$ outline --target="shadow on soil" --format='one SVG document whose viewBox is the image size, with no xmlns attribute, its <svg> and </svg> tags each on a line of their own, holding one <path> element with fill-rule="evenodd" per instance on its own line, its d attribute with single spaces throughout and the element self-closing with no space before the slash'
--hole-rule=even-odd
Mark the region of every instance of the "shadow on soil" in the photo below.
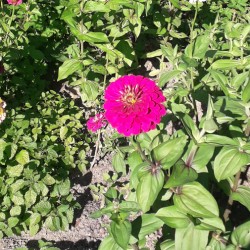
<svg viewBox="0 0 250 250">
<path fill-rule="evenodd" d="M 65 241 L 51 242 L 53 247 L 56 247 L 60 249 L 61 250 L 97 250 L 101 242 L 100 240 L 94 241 L 88 241 L 84 239 L 76 242 L 69 241 Z M 39 247 L 38 240 L 31 240 L 27 242 L 27 245 L 28 249 L 37 250 L 41 249 Z M 45 241 L 47 240 L 42 239 Z"/>
</svg>

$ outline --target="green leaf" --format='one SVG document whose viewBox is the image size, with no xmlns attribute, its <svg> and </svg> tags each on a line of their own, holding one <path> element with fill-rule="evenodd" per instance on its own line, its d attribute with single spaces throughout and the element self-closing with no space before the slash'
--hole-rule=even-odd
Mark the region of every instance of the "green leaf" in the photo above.
<svg viewBox="0 0 250 250">
<path fill-rule="evenodd" d="M 43 216 L 46 216 L 51 210 L 51 204 L 47 201 L 41 201 L 35 205 L 35 209 Z"/>
<path fill-rule="evenodd" d="M 242 93 L 242 98 L 243 102 L 248 103 L 250 99 L 250 79 L 247 85 L 246 85 Z"/>
<path fill-rule="evenodd" d="M 102 240 L 100 245 L 98 249 L 99 250 L 122 250 L 122 248 L 117 244 L 112 236 L 108 236 Z"/>
<path fill-rule="evenodd" d="M 150 210 L 150 208 L 153 204 L 162 188 L 164 181 L 164 174 L 162 170 L 158 170 L 158 172 L 154 174 L 150 172 L 148 172 L 139 179 L 139 183 L 137 187 L 136 192 L 137 200 L 141 208 L 144 213 Z"/>
<path fill-rule="evenodd" d="M 109 41 L 109 40 L 106 34 L 101 32 L 89 32 L 85 34 L 79 34 L 79 32 L 77 36 L 79 40 L 84 41 L 91 43 L 108 43 Z"/>
<path fill-rule="evenodd" d="M 139 152 L 135 151 L 131 153 L 130 153 L 127 159 L 129 165 L 132 170 L 134 170 L 136 166 L 137 166 L 143 162 Z"/>
<path fill-rule="evenodd" d="M 241 225 L 236 228 L 233 232 L 231 236 L 231 240 L 233 244 L 242 248 L 244 248 L 248 249 L 250 246 L 250 221 L 248 221 Z"/>
<path fill-rule="evenodd" d="M 132 230 L 133 228 L 132 234 L 137 238 L 139 238 L 139 240 L 144 239 L 146 235 L 148 235 L 154 232 L 162 227 L 164 223 L 163 222 L 163 221 L 156 217 L 155 214 L 151 213 L 153 214 L 143 214 L 135 220 L 132 223 Z"/>
<path fill-rule="evenodd" d="M 131 230 L 132 230 L 131 224 L 129 221 L 119 222 L 112 221 L 111 224 L 111 232 L 113 237 L 116 242 L 122 249 L 127 250 L 128 242 L 129 244 L 129 239 L 131 234 Z"/>
<path fill-rule="evenodd" d="M 119 206 L 119 212 L 136 212 L 140 211 L 140 208 L 137 202 L 131 201 L 124 201 L 120 203 Z"/>
<path fill-rule="evenodd" d="M 32 236 L 36 235 L 40 228 L 38 224 L 34 225 L 30 225 L 29 230 L 30 235 Z M 50 249 L 48 248 L 46 248 L 46 250 Z"/>
<path fill-rule="evenodd" d="M 38 224 L 41 220 L 41 215 L 38 213 L 33 213 L 32 215 L 31 213 L 30 220 L 30 225 L 34 225 Z"/>
<path fill-rule="evenodd" d="M 204 58 L 206 53 L 208 49 L 209 43 L 210 45 L 210 40 L 209 35 L 201 35 L 203 36 L 198 36 L 196 39 L 194 46 L 193 57 L 195 58 L 202 59 Z"/>
<path fill-rule="evenodd" d="M 242 65 L 241 60 L 224 59 L 221 59 L 216 61 L 211 65 L 212 70 L 213 69 L 230 69 L 237 68 L 237 66 L 241 66 Z"/>
<path fill-rule="evenodd" d="M 12 217 L 17 216 L 21 214 L 21 207 L 19 206 L 15 206 L 11 208 L 10 213 L 10 214 Z"/>
<path fill-rule="evenodd" d="M 168 207 L 162 208 L 158 210 L 155 216 L 162 220 L 164 223 L 170 227 L 175 228 L 187 228 L 191 221 L 185 213 L 180 212 L 176 206 L 170 206 Z"/>
<path fill-rule="evenodd" d="M 230 195 L 231 199 L 235 200 L 239 202 L 243 205 L 250 211 L 250 187 L 240 185 L 235 192 L 232 192 L 231 197 Z"/>
<path fill-rule="evenodd" d="M 205 230 L 213 231 L 218 230 L 225 231 L 225 227 L 222 220 L 218 217 L 214 217 L 216 218 L 198 218 L 197 217 L 196 222 L 198 225 L 195 226 L 196 229 Z"/>
<path fill-rule="evenodd" d="M 181 160 L 174 165 L 171 175 L 164 186 L 164 188 L 167 188 L 180 186 L 186 183 L 191 182 L 197 179 L 198 177 L 198 175 L 196 171 L 190 167 L 186 166 L 184 162 Z"/>
<path fill-rule="evenodd" d="M 8 222 L 8 227 L 12 228 L 16 226 L 18 224 L 19 220 L 17 217 L 10 217 L 9 219 L 8 217 L 7 224 Z"/>
<path fill-rule="evenodd" d="M 11 177 L 18 177 L 22 175 L 23 170 L 24 166 L 20 164 L 21 165 L 11 166 L 7 166 L 7 167 L 6 171 L 10 178 Z"/>
<path fill-rule="evenodd" d="M 83 102 L 90 101 L 95 101 L 99 93 L 99 89 L 97 83 L 88 81 L 81 83 L 81 98 Z"/>
<path fill-rule="evenodd" d="M 25 193 L 24 197 L 25 199 L 25 204 L 28 208 L 30 207 L 36 202 L 37 196 L 36 192 L 31 188 Z"/>
<path fill-rule="evenodd" d="M 187 141 L 187 137 L 186 136 L 182 136 L 177 138 L 171 139 L 161 144 L 155 148 L 154 148 L 152 152 L 152 156 L 155 161 L 160 163 L 163 167 L 163 169 L 168 169 L 175 164 L 176 161 L 180 158 L 182 154 Z"/>
<path fill-rule="evenodd" d="M 227 77 L 223 74 L 221 72 L 212 70 L 211 72 L 210 72 L 213 78 L 219 85 L 226 96 L 229 96 L 228 86 L 227 88 L 228 84 L 229 85 Z"/>
<path fill-rule="evenodd" d="M 75 72 L 82 69 L 83 67 L 82 63 L 79 60 L 75 59 L 69 59 L 65 61 L 64 62 L 59 68 L 58 77 L 57 81 L 58 81 L 62 80 L 66 78 L 70 75 L 71 75 Z"/>
<path fill-rule="evenodd" d="M 160 244 L 160 250 L 175 250 L 175 242 L 172 240 L 166 240 Z"/>
<path fill-rule="evenodd" d="M 65 181 L 58 184 L 58 189 L 59 193 L 61 196 L 65 196 L 69 194 L 70 192 L 70 180 L 69 179 L 65 180 Z"/>
<path fill-rule="evenodd" d="M 175 250 L 182 250 L 201 249 L 199 250 L 205 249 L 206 246 L 208 241 L 208 237 L 209 231 L 195 229 L 194 225 L 191 222 L 188 227 L 181 229 L 176 229 L 175 236 Z"/>
<path fill-rule="evenodd" d="M 228 137 L 214 134 L 209 134 L 204 137 L 204 142 L 210 144 L 217 146 L 223 146 L 227 145 L 238 146 L 240 145 L 234 140 Z"/>
<path fill-rule="evenodd" d="M 215 178 L 219 181 L 226 179 L 229 177 L 231 177 L 241 170 L 241 168 L 246 165 L 250 162 L 250 156 L 244 152 L 240 152 L 237 148 L 225 146 L 221 150 L 214 160 L 214 170 Z"/>
<path fill-rule="evenodd" d="M 161 75 L 159 81 L 159 86 L 162 87 L 171 80 L 179 75 L 182 71 L 178 70 L 173 70 L 166 72 Z"/>
<path fill-rule="evenodd" d="M 44 184 L 49 185 L 53 185 L 55 183 L 55 179 L 49 174 L 46 174 L 46 175 L 42 180 Z"/>
<path fill-rule="evenodd" d="M 15 158 L 18 163 L 22 165 L 28 164 L 27 163 L 30 161 L 29 157 L 29 153 L 25 150 L 21 150 L 16 156 Z"/>
<path fill-rule="evenodd" d="M 122 173 L 124 176 L 126 173 L 126 165 L 125 163 L 123 154 L 120 152 L 118 152 L 113 156 L 112 161 L 112 166 L 113 166 L 115 171 L 118 173 Z"/>
<path fill-rule="evenodd" d="M 219 215 L 219 211 L 218 206 L 214 198 L 200 183 L 196 182 L 192 182 L 182 186 L 182 187 L 179 194 L 175 194 L 173 198 L 174 202 L 174 204 L 178 209 L 181 213 L 182 212 L 192 215 L 194 217 L 200 217 L 209 218 L 218 217 Z"/>
<path fill-rule="evenodd" d="M 62 126 L 60 129 L 60 139 L 62 140 L 66 139 L 65 138 L 66 133 L 67 135 L 68 129 L 66 126 Z"/>
<path fill-rule="evenodd" d="M 107 12 L 111 11 L 107 4 L 106 3 L 91 1 L 87 1 L 84 6 L 83 11 L 84 13 L 89 12 Z"/>
</svg>

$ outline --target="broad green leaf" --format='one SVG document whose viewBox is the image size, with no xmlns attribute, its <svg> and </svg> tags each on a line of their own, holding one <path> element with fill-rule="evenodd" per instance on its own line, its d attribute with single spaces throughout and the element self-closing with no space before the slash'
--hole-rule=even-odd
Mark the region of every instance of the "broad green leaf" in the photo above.
<svg viewBox="0 0 250 250">
<path fill-rule="evenodd" d="M 97 83 L 88 81 L 81 83 L 81 98 L 83 102 L 90 101 L 95 101 L 99 93 L 99 89 Z"/>
<path fill-rule="evenodd" d="M 199 172 L 203 171 L 206 166 L 210 161 L 214 153 L 214 151 L 215 147 L 211 145 L 200 145 L 196 153 L 192 162 L 192 163 L 191 167 L 199 173 Z"/>
<path fill-rule="evenodd" d="M 168 140 L 169 141 L 164 142 L 155 148 L 153 149 L 152 154 L 153 158 L 155 161 L 160 163 L 163 167 L 163 169 L 168 169 L 175 164 L 176 161 L 180 158 L 182 154 L 187 141 L 187 137 L 186 136 L 182 136 L 177 138 L 176 138 Z"/>
<path fill-rule="evenodd" d="M 32 213 L 30 217 L 30 225 L 34 225 L 38 224 L 41 220 L 41 215 L 38 213 Z"/>
<path fill-rule="evenodd" d="M 105 214 L 111 213 L 113 212 L 115 208 L 114 209 L 114 205 L 115 204 L 111 203 L 109 204 L 105 207 L 97 211 L 93 212 L 90 216 L 91 218 L 95 218 L 95 219 L 100 217 Z"/>
<path fill-rule="evenodd" d="M 112 166 L 113 166 L 115 171 L 118 173 L 122 173 L 124 176 L 126 173 L 126 165 L 125 163 L 123 154 L 120 152 L 118 152 L 113 156 L 112 161 Z"/>
<path fill-rule="evenodd" d="M 112 221 L 110 226 L 112 235 L 115 241 L 122 249 L 127 250 L 128 242 L 129 244 L 129 239 L 131 234 L 131 230 L 132 230 L 131 224 L 129 221 L 119 222 Z"/>
<path fill-rule="evenodd" d="M 187 228 L 191 221 L 185 213 L 180 212 L 176 206 L 167 206 L 169 207 L 162 208 L 158 210 L 155 216 L 162 220 L 164 223 L 170 227 L 175 228 Z"/>
<path fill-rule="evenodd" d="M 29 159 L 29 155 L 28 151 L 24 150 L 21 150 L 16 156 L 15 158 L 18 163 L 22 165 L 28 164 L 27 163 L 31 160 Z"/>
<path fill-rule="evenodd" d="M 193 55 L 194 58 L 203 59 L 208 49 L 208 47 L 210 43 L 210 39 L 209 35 L 201 35 L 203 36 L 198 36 L 195 41 Z"/>
<path fill-rule="evenodd" d="M 182 113 L 178 114 L 179 115 L 182 122 L 186 130 L 190 137 L 192 137 L 196 140 L 199 140 L 200 136 L 200 133 L 192 118 L 189 115 L 185 114 L 180 114 Z"/>
<path fill-rule="evenodd" d="M 20 164 L 19 165 L 13 166 L 7 166 L 6 171 L 10 178 L 11 177 L 18 177 L 22 175 L 23 170 L 24 166 Z"/>
<path fill-rule="evenodd" d="M 197 223 L 195 227 L 196 229 L 205 230 L 213 231 L 218 230 L 225 231 L 225 227 L 222 220 L 218 217 L 214 217 L 216 218 L 198 218 L 196 219 L 196 223 Z"/>
<path fill-rule="evenodd" d="M 66 133 L 67 135 L 68 129 L 66 126 L 62 126 L 60 129 L 60 139 L 62 140 L 66 139 L 65 138 Z"/>
<path fill-rule="evenodd" d="M 159 81 L 159 86 L 162 87 L 166 84 L 171 80 L 179 75 L 182 71 L 178 70 L 172 70 L 167 72 L 166 72 L 161 75 Z"/>
<path fill-rule="evenodd" d="M 37 196 L 36 192 L 31 188 L 25 193 L 24 197 L 25 199 L 25 204 L 28 208 L 30 207 L 36 202 Z"/>
<path fill-rule="evenodd" d="M 233 232 L 231 236 L 231 240 L 234 245 L 239 246 L 243 248 L 249 249 L 250 245 L 250 221 L 248 221 L 241 225 L 236 228 Z"/>
<path fill-rule="evenodd" d="M 35 209 L 43 216 L 46 216 L 51 210 L 51 203 L 50 205 L 49 201 L 41 201 L 35 205 Z"/>
<path fill-rule="evenodd" d="M 208 247 L 207 245 L 206 250 L 225 250 L 227 249 L 227 245 L 224 243 L 228 240 L 222 238 L 222 240 L 212 237 L 211 242 L 210 240 Z"/>
<path fill-rule="evenodd" d="M 29 232 L 31 236 L 33 236 L 37 234 L 40 228 L 38 224 L 34 224 L 36 225 L 30 225 L 29 228 Z M 49 248 L 46 248 L 46 250 L 49 250 Z"/>
<path fill-rule="evenodd" d="M 55 179 L 49 174 L 46 174 L 46 175 L 42 180 L 44 184 L 49 185 L 53 185 L 55 183 Z"/>
<path fill-rule="evenodd" d="M 234 200 L 238 201 L 239 202 L 243 205 L 250 211 L 250 187 L 240 185 L 234 193 L 233 191 L 230 197 Z"/>
<path fill-rule="evenodd" d="M 139 152 L 135 151 L 131 153 L 130 153 L 127 159 L 127 161 L 131 169 L 134 170 L 136 166 L 137 166 L 143 162 Z"/>
<path fill-rule="evenodd" d="M 230 69 L 237 68 L 237 66 L 241 66 L 241 60 L 224 59 L 222 59 L 215 61 L 211 66 L 211 68 L 216 70 L 217 69 Z"/>
<path fill-rule="evenodd" d="M 209 218 L 218 217 L 219 215 L 219 211 L 218 206 L 215 199 L 214 198 L 200 183 L 196 182 L 192 182 L 182 186 L 180 189 L 180 193 L 179 194 L 175 194 L 173 198 L 174 202 L 174 204 L 178 209 L 181 213 L 182 212 L 189 214 L 194 217 L 198 217 Z"/>
<path fill-rule="evenodd" d="M 83 12 L 107 12 L 111 11 L 108 7 L 108 6 L 105 2 L 101 3 L 103 2 L 87 1 L 84 5 Z"/>
<path fill-rule="evenodd" d="M 124 201 L 120 203 L 119 206 L 119 212 L 137 212 L 141 209 L 140 208 L 137 202 L 131 201 Z"/>
<path fill-rule="evenodd" d="M 237 74 L 232 80 L 231 85 L 237 89 L 248 79 L 249 79 L 249 72 L 244 72 L 240 74 Z"/>
<path fill-rule="evenodd" d="M 137 200 L 141 208 L 144 213 L 150 210 L 150 208 L 153 204 L 162 188 L 164 181 L 164 174 L 162 170 L 158 170 L 157 173 L 153 174 L 149 172 L 144 175 L 139 179 L 139 183 L 137 187 L 136 192 Z"/>
<path fill-rule="evenodd" d="M 108 43 L 109 41 L 109 40 L 106 34 L 101 32 L 89 32 L 85 34 L 79 34 L 79 31 L 77 35 L 77 36 L 81 41 L 85 41 L 91 43 Z"/>
<path fill-rule="evenodd" d="M 70 192 L 70 181 L 71 180 L 67 179 L 65 181 L 58 184 L 58 189 L 59 193 L 61 196 L 65 196 L 69 194 Z"/>
<path fill-rule="evenodd" d="M 240 152 L 237 148 L 225 146 L 225 148 L 224 146 L 216 157 L 214 163 L 214 170 L 215 178 L 219 181 L 226 179 L 229 177 L 231 177 L 241 170 L 241 168 L 246 165 L 250 162 L 250 156 L 244 152 Z"/>
<path fill-rule="evenodd" d="M 9 219 L 8 217 L 7 224 L 8 222 L 8 227 L 12 228 L 16 226 L 18 224 L 19 220 L 17 217 L 10 217 Z"/>
<path fill-rule="evenodd" d="M 21 214 L 21 206 L 15 206 L 11 208 L 10 213 L 10 214 L 12 217 L 17 216 Z"/>
<path fill-rule="evenodd" d="M 70 75 L 71 75 L 75 72 L 82 69 L 83 67 L 82 63 L 79 60 L 75 59 L 69 59 L 65 61 L 64 62 L 59 68 L 58 77 L 57 81 L 58 81 L 62 80 L 66 78 Z"/>
<path fill-rule="evenodd" d="M 214 134 L 209 134 L 204 137 L 204 142 L 210 144 L 217 146 L 223 146 L 227 145 L 236 146 L 236 147 L 240 145 L 234 140 L 228 137 Z"/>
<path fill-rule="evenodd" d="M 246 103 L 248 103 L 250 99 L 250 80 L 247 85 L 245 87 L 242 93 L 242 100 Z"/>
<path fill-rule="evenodd" d="M 122 250 L 122 248 L 117 244 L 112 236 L 107 236 L 107 237 L 103 239 L 98 249 L 99 250 Z"/>
<path fill-rule="evenodd" d="M 159 219 L 153 213 L 151 214 L 143 214 L 135 220 L 132 223 L 132 233 L 136 238 L 140 239 L 144 239 L 146 235 L 148 235 L 154 232 L 163 226 L 163 221 Z"/>
<path fill-rule="evenodd" d="M 174 165 L 173 170 L 167 182 L 164 186 L 164 188 L 167 188 L 180 186 L 186 183 L 191 182 L 197 179 L 198 177 L 198 175 L 196 171 L 190 167 L 186 166 L 184 162 L 181 160 Z"/>
<path fill-rule="evenodd" d="M 227 77 L 222 73 L 221 72 L 212 70 L 211 72 L 210 72 L 213 78 L 219 85 L 226 96 L 229 96 L 228 86 L 227 88 L 228 84 L 229 85 Z"/>
<path fill-rule="evenodd" d="M 208 242 L 208 237 L 209 231 L 195 229 L 194 225 L 191 222 L 188 227 L 180 229 L 176 229 L 175 236 L 175 250 L 193 250 L 197 249 L 201 250 L 205 249 L 206 246 Z"/>
<path fill-rule="evenodd" d="M 160 250 L 175 250 L 175 242 L 172 240 L 166 240 L 160 244 Z"/>
</svg>

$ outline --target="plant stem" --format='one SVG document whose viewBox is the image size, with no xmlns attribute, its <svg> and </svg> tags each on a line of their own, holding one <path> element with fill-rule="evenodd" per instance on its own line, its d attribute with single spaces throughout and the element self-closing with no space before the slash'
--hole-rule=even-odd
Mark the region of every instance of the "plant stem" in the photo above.
<svg viewBox="0 0 250 250">
<path fill-rule="evenodd" d="M 228 201 L 227 207 L 224 212 L 223 217 L 225 222 L 227 222 L 229 220 L 229 216 L 231 212 L 231 208 L 233 204 L 233 198 L 232 200 L 231 196 L 230 194 Z M 232 192 L 235 192 L 237 190 L 238 186 L 239 178 L 240 180 L 241 171 L 240 171 L 236 174 L 234 182 L 232 189 Z"/>
<path fill-rule="evenodd" d="M 99 150 L 100 140 L 100 136 L 101 132 L 99 128 L 98 133 L 98 137 L 97 138 L 95 151 L 94 158 L 91 164 L 90 169 L 91 170 L 94 165 L 96 161 L 98 152 Z"/>
</svg>

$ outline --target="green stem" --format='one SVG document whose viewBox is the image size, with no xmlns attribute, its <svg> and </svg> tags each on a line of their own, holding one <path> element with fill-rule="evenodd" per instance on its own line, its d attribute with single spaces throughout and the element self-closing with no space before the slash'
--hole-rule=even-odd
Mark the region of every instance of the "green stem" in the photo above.
<svg viewBox="0 0 250 250">
<path fill-rule="evenodd" d="M 230 194 L 228 201 L 227 207 L 224 212 L 223 217 L 225 222 L 227 222 L 229 219 L 229 215 L 231 214 L 231 210 L 233 203 L 233 198 L 232 200 L 231 196 Z M 239 181 L 241 175 L 241 171 L 240 171 L 236 174 L 234 182 L 232 189 L 232 192 L 235 192 L 237 190 Z"/>
<path fill-rule="evenodd" d="M 191 44 L 190 42 L 192 57 L 193 55 L 193 36 L 194 26 L 197 18 L 198 10 L 198 1 L 196 1 L 195 15 L 193 20 L 192 23 L 191 27 L 190 36 Z"/>
</svg>

